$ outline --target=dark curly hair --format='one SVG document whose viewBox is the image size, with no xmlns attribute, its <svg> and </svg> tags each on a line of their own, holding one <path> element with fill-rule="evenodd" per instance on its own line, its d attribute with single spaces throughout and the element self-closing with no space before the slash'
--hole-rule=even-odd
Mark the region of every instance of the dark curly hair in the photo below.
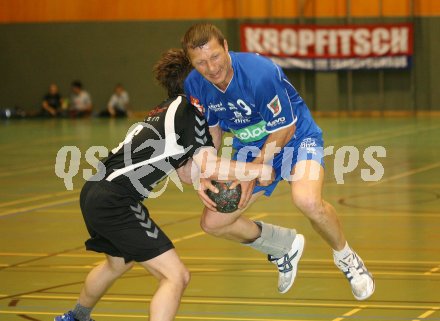
<svg viewBox="0 0 440 321">
<path fill-rule="evenodd" d="M 168 50 L 162 54 L 160 58 L 153 67 L 153 72 L 156 80 L 163 88 L 167 90 L 169 97 L 173 97 L 184 92 L 183 85 L 185 79 L 192 69 L 191 63 L 190 62 L 182 49 L 173 48 Z"/>
</svg>

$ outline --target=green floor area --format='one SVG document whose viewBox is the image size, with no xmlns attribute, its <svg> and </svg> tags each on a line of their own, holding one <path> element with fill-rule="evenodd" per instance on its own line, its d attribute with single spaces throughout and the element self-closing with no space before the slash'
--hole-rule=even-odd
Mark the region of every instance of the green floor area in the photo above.
<svg viewBox="0 0 440 321">
<path fill-rule="evenodd" d="M 145 202 L 153 218 L 173 240 L 179 254 L 192 273 L 192 280 L 185 294 L 176 320 L 262 321 L 283 320 L 358 320 L 362 321 L 407 320 L 429 321 L 440 320 L 440 167 L 439 152 L 440 122 L 438 118 L 330 118 L 321 118 L 316 120 L 323 130 L 327 155 L 324 198 L 335 206 L 350 244 L 362 257 L 376 280 L 376 292 L 369 300 L 360 302 L 354 299 L 347 281 L 333 263 L 331 250 L 312 228 L 307 220 L 292 204 L 289 185 L 283 181 L 270 198 L 261 199 L 249 209 L 246 216 L 296 229 L 306 236 L 306 246 L 295 284 L 287 294 L 281 295 L 277 292 L 277 272 L 264 256 L 247 247 L 206 235 L 199 226 L 202 205 L 193 187 L 187 185 L 181 192 L 171 180 L 161 196 Z M 0 321 L 33 320 L 49 320 L 74 306 L 86 273 L 104 257 L 99 254 L 85 251 L 83 244 L 87 236 L 78 205 L 79 190 L 96 163 L 92 152 L 110 150 L 121 142 L 134 120 L 20 120 L 0 123 L 0 247 Z M 146 319 L 148 305 L 157 286 L 155 279 L 137 266 L 116 283 L 94 310 L 93 318 L 99 321 Z M 67 190 L 63 176 L 70 171 L 78 173 L 72 179 L 71 190 Z M 62 149 L 69 151 L 63 159 Z"/>
</svg>

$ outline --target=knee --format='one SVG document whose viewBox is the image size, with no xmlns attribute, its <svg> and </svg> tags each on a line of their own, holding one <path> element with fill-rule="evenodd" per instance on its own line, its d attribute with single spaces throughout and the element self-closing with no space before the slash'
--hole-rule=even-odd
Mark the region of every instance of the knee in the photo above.
<svg viewBox="0 0 440 321">
<path fill-rule="evenodd" d="M 320 220 L 323 216 L 325 214 L 323 206 L 323 202 L 320 198 L 309 195 L 300 195 L 293 198 L 295 204 L 301 212 L 303 212 L 307 217 L 313 221 Z"/>
<path fill-rule="evenodd" d="M 201 228 L 204 232 L 208 234 L 216 237 L 220 237 L 224 234 L 222 232 L 224 227 L 211 216 L 208 216 L 204 215 L 201 220 L 200 223 Z"/>
<path fill-rule="evenodd" d="M 183 291 L 189 284 L 191 277 L 189 270 L 184 266 L 183 266 L 178 269 L 176 274 L 175 274 L 168 279 L 175 284 L 177 288 L 181 289 Z"/>
<path fill-rule="evenodd" d="M 189 284 L 191 279 L 191 275 L 189 270 L 185 267 L 181 274 L 181 281 L 183 288 L 186 288 Z"/>
</svg>

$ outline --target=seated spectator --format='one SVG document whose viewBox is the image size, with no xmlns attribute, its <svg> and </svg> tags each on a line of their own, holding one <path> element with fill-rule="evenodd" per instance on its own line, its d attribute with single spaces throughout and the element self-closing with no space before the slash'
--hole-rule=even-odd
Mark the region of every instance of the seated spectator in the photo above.
<svg viewBox="0 0 440 321">
<path fill-rule="evenodd" d="M 62 97 L 56 84 L 52 83 L 53 84 L 50 84 L 48 93 L 44 96 L 42 103 L 42 107 L 40 115 L 44 117 L 56 117 L 61 115 L 62 107 Z"/>
<path fill-rule="evenodd" d="M 85 117 L 90 115 L 92 111 L 92 101 L 90 96 L 88 92 L 83 89 L 83 84 L 79 81 L 73 81 L 71 85 L 72 94 L 69 108 L 70 116 L 73 117 Z"/>
<path fill-rule="evenodd" d="M 126 117 L 128 112 L 129 104 L 129 96 L 127 92 L 121 84 L 117 84 L 115 87 L 114 92 L 110 98 L 109 103 L 108 101 L 107 109 L 101 112 L 98 116 L 105 117 Z"/>
</svg>

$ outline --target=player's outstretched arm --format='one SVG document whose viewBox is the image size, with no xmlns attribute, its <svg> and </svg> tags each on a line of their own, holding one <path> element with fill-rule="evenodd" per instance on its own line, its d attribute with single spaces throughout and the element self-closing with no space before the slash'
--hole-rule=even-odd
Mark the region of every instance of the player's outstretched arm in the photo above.
<svg viewBox="0 0 440 321">
<path fill-rule="evenodd" d="M 220 157 L 217 156 L 215 148 L 211 147 L 203 147 L 198 149 L 193 156 L 193 160 L 199 169 L 200 177 L 212 179 L 229 181 L 233 180 L 246 181 L 257 179 L 261 180 L 269 184 L 273 179 L 273 169 L 270 165 L 266 164 L 247 163 L 235 161 Z"/>
<path fill-rule="evenodd" d="M 181 175 L 187 177 L 191 175 L 191 181 L 198 180 L 198 193 L 199 197 L 207 208 L 215 212 L 217 211 L 216 204 L 206 193 L 208 189 L 214 193 L 218 193 L 218 189 L 211 183 L 211 179 L 216 180 L 238 181 L 253 180 L 258 177 L 269 184 L 274 180 L 274 172 L 272 166 L 265 164 L 256 164 L 232 161 L 228 159 L 217 157 L 217 150 L 213 147 L 200 147 L 193 156 L 193 163 L 197 166 L 190 167 L 188 163 L 185 166 L 186 174 Z"/>
</svg>

